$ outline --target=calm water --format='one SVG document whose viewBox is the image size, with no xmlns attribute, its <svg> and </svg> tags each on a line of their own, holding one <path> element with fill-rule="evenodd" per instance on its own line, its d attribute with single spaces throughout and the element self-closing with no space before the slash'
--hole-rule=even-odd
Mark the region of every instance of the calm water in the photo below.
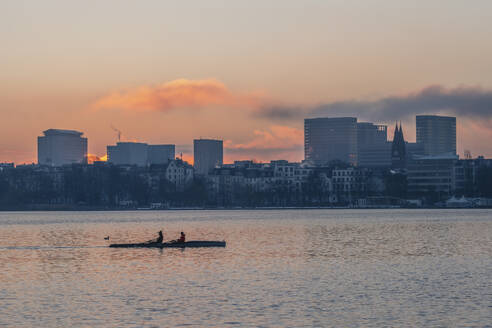
<svg viewBox="0 0 492 328">
<path fill-rule="evenodd" d="M 492 326 L 492 210 L 273 210 L 269 211 L 149 211 L 127 212 L 42 212 L 0 213 L 0 327 L 166 327 L 170 326 L 323 327 L 383 327 L 388 326 L 411 327 L 447 327 Z M 109 234 L 111 242 L 144 241 L 154 237 L 161 228 L 166 239 L 174 239 L 184 230 L 188 239 L 227 240 L 227 248 L 177 249 L 111 249 L 103 238 Z"/>
</svg>

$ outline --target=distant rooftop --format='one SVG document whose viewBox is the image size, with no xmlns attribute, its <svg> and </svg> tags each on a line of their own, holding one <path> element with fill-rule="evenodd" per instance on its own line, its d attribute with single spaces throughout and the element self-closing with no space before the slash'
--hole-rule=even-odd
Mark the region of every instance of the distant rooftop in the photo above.
<svg viewBox="0 0 492 328">
<path fill-rule="evenodd" d="M 459 156 L 451 152 L 450 153 L 446 153 L 435 155 L 415 155 L 413 158 L 417 160 L 431 160 L 450 159 L 459 159 Z"/>
<path fill-rule="evenodd" d="M 149 144 L 142 142 L 130 141 L 126 141 L 122 142 L 120 141 L 115 144 L 120 145 L 147 145 Z"/>
<path fill-rule="evenodd" d="M 194 141 L 223 141 L 222 139 L 206 138 L 199 137 L 201 138 L 197 139 L 194 139 Z"/>
<path fill-rule="evenodd" d="M 357 118 L 355 117 L 316 117 L 312 118 L 305 118 L 305 122 L 307 120 L 344 120 L 357 121 Z"/>
<path fill-rule="evenodd" d="M 50 129 L 43 131 L 43 132 L 45 136 L 52 135 L 71 135 L 82 136 L 83 134 L 83 132 L 81 132 L 74 130 L 53 129 L 52 129 Z"/>
<path fill-rule="evenodd" d="M 435 115 L 432 115 L 427 114 L 423 115 L 416 115 L 416 118 L 443 118 L 452 119 L 456 119 L 456 117 L 452 116 Z"/>
</svg>

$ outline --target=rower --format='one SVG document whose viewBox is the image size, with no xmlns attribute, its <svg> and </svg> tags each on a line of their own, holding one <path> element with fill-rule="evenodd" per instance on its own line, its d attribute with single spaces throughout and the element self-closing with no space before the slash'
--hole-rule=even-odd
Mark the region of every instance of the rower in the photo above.
<svg viewBox="0 0 492 328">
<path fill-rule="evenodd" d="M 181 236 L 180 237 L 177 241 L 177 242 L 182 243 L 186 242 L 185 241 L 185 236 L 184 232 L 181 232 Z"/>
<path fill-rule="evenodd" d="M 159 236 L 156 240 L 156 243 L 162 243 L 163 241 L 163 234 L 161 229 L 158 234 L 159 234 Z"/>
</svg>

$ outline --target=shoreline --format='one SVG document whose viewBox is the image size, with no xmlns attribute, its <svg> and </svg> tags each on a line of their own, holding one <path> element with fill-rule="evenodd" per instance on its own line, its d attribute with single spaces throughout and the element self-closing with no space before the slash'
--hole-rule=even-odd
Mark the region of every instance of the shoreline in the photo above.
<svg viewBox="0 0 492 328">
<path fill-rule="evenodd" d="M 154 208 L 113 208 L 85 207 L 52 208 L 48 207 L 24 208 L 0 209 L 0 213 L 5 212 L 135 212 L 140 211 L 144 212 L 163 211 L 239 211 L 243 210 L 252 211 L 285 210 L 379 210 L 384 209 L 389 210 L 402 209 L 425 210 L 457 210 L 492 209 L 492 206 L 472 207 L 410 207 L 388 206 L 354 207 L 356 206 L 320 206 L 318 207 L 287 206 L 283 207 L 191 207 Z"/>
</svg>

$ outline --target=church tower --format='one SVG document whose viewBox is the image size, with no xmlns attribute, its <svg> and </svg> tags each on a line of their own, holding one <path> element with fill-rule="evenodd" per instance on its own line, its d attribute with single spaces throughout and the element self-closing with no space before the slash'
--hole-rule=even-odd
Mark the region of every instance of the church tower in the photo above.
<svg viewBox="0 0 492 328">
<path fill-rule="evenodd" d="M 406 147 L 401 123 L 399 128 L 397 122 L 395 126 L 394 138 L 393 138 L 391 155 L 392 161 L 392 169 L 406 169 Z"/>
</svg>

